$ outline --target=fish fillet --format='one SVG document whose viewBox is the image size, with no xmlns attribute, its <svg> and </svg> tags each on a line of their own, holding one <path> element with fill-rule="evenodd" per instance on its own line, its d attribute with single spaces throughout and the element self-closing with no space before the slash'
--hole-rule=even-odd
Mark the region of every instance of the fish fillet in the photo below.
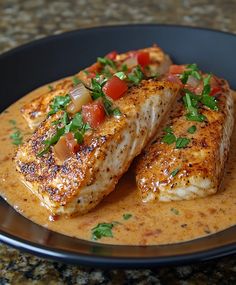
<svg viewBox="0 0 236 285">
<path fill-rule="evenodd" d="M 232 134 L 234 120 L 233 113 L 233 100 L 230 88 L 225 80 L 220 80 L 222 90 L 218 97 L 219 111 L 214 111 L 208 108 L 203 108 L 202 112 L 206 117 L 208 121 L 200 122 L 195 122 L 186 120 L 186 110 L 180 97 L 173 110 L 165 126 L 171 126 L 176 137 L 184 137 L 190 140 L 190 143 L 184 148 L 177 149 L 174 143 L 168 144 L 162 141 L 164 134 L 163 130 L 160 132 L 158 138 L 145 152 L 138 162 L 136 173 L 136 179 L 138 187 L 142 200 L 146 202 L 157 200 L 162 201 L 183 200 L 187 200 L 205 196 L 216 193 L 220 185 L 224 171 L 225 163 L 227 159 L 230 146 L 230 138 Z M 193 124 L 196 128 L 196 132 L 192 134 L 187 131 Z"/>
<path fill-rule="evenodd" d="M 31 102 L 27 103 L 22 107 L 21 112 L 27 123 L 31 129 L 35 129 L 46 117 L 49 110 L 49 106 L 53 99 L 57 96 L 65 96 L 73 87 L 73 79 L 65 79 L 65 80 L 55 85 L 52 90 L 47 90 L 49 91 L 32 100 Z M 162 49 L 155 45 L 152 47 L 146 48 L 135 51 L 130 51 L 122 54 L 118 54 L 114 62 L 120 67 L 130 55 L 135 52 L 148 52 L 150 56 L 151 64 L 149 65 L 149 69 L 143 71 L 146 77 L 150 77 L 154 74 L 159 74 L 161 75 L 168 71 L 171 61 L 168 55 L 163 52 Z M 78 79 L 89 85 L 91 81 L 90 76 L 85 72 L 86 68 L 75 75 Z M 113 73 L 117 71 L 109 70 Z"/>
<path fill-rule="evenodd" d="M 179 85 L 163 80 L 148 79 L 150 80 L 143 80 L 138 86 L 134 86 L 130 88 L 125 96 L 116 101 L 116 105 L 120 110 L 122 115 L 119 117 L 109 117 L 95 130 L 89 131 L 85 134 L 84 141 L 80 146 L 78 152 L 68 159 L 61 165 L 57 164 L 52 150 L 40 157 L 36 156 L 43 146 L 43 141 L 55 134 L 55 127 L 51 123 L 63 115 L 63 111 L 60 111 L 43 122 L 30 139 L 18 149 L 15 158 L 17 169 L 25 183 L 35 195 L 37 195 L 50 210 L 53 214 L 65 214 L 70 215 L 75 213 L 79 214 L 87 212 L 97 205 L 100 201 L 114 189 L 120 177 L 126 172 L 132 161 L 142 150 L 152 138 L 156 131 L 163 116 L 169 109 L 172 103 L 175 99 L 179 91 Z"/>
</svg>

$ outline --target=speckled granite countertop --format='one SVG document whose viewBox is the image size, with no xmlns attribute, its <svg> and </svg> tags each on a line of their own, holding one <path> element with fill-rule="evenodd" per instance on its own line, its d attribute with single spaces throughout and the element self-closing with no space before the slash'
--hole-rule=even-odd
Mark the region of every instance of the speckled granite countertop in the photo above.
<svg viewBox="0 0 236 285">
<path fill-rule="evenodd" d="M 180 1 L 170 0 L 127 1 L 91 0 L 70 0 L 66 1 L 60 0 L 55 1 L 39 0 L 0 0 L 0 53 L 22 44 L 45 36 L 85 27 L 116 24 L 139 23 L 163 23 L 180 24 L 212 28 L 236 33 L 236 0 L 227 1 L 185 0 Z M 236 255 L 214 261 L 199 264 L 152 270 L 102 270 L 75 266 L 49 261 L 30 255 L 0 244 L 0 284 L 181 284 L 185 285 L 192 284 L 236 284 Z"/>
</svg>

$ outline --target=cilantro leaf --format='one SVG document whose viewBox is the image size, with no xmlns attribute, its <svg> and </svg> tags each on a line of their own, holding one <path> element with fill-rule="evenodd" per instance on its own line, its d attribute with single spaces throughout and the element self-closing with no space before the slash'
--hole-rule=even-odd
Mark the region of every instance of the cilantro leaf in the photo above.
<svg viewBox="0 0 236 285">
<path fill-rule="evenodd" d="M 98 57 L 97 60 L 97 62 L 101 63 L 103 65 L 107 65 L 113 68 L 114 69 L 116 69 L 116 65 L 115 62 L 110 59 L 106 57 Z"/>
<path fill-rule="evenodd" d="M 121 69 L 121 71 L 125 72 L 128 71 L 128 68 L 126 64 L 122 64 Z"/>
<path fill-rule="evenodd" d="M 49 91 L 53 91 L 53 86 L 52 85 L 48 85 L 48 87 Z"/>
<path fill-rule="evenodd" d="M 124 215 L 123 213 L 123 219 L 126 220 L 130 219 L 132 216 L 133 215 L 129 213 L 125 213 Z"/>
<path fill-rule="evenodd" d="M 169 133 L 171 133 L 169 134 L 173 133 L 173 131 L 171 127 L 169 126 L 170 127 L 166 127 L 164 130 L 164 132 Z"/>
<path fill-rule="evenodd" d="M 186 66 L 186 70 L 180 75 L 180 78 L 183 84 L 186 84 L 188 80 L 189 76 L 192 76 L 197 79 L 200 80 L 202 77 L 199 71 L 198 66 L 194 63 L 195 64 L 190 64 Z"/>
<path fill-rule="evenodd" d="M 188 128 L 187 132 L 191 134 L 194 134 L 195 133 L 197 129 L 195 125 L 192 125 L 192 126 Z"/>
<path fill-rule="evenodd" d="M 178 137 L 180 138 L 177 138 L 176 143 L 176 147 L 177 149 L 184 148 L 189 144 L 190 140 L 190 139 L 182 137 Z"/>
<path fill-rule="evenodd" d="M 185 90 L 186 93 L 184 97 L 183 98 L 185 105 L 188 111 L 188 112 L 186 115 L 187 120 L 194 121 L 202 122 L 202 121 L 206 120 L 206 117 L 198 112 L 197 105 L 198 100 L 199 100 L 197 95 L 195 95 L 189 91 L 187 90 Z"/>
<path fill-rule="evenodd" d="M 81 81 L 77 76 L 74 76 L 72 79 L 72 80 L 74 87 L 75 87 L 82 82 Z"/>
<path fill-rule="evenodd" d="M 176 138 L 174 134 L 172 133 L 168 133 L 162 138 L 162 142 L 169 144 L 169 145 L 175 142 L 176 140 Z"/>
<path fill-rule="evenodd" d="M 141 66 L 137 66 L 131 71 L 132 72 L 128 74 L 128 80 L 134 84 L 137 85 L 140 83 L 144 76 L 142 71 L 140 67 Z"/>
<path fill-rule="evenodd" d="M 98 225 L 93 228 L 92 229 L 91 231 L 92 235 L 92 239 L 95 240 L 101 239 L 103 237 L 113 237 L 112 229 L 114 226 L 114 224 L 112 223 L 99 223 Z"/>
<path fill-rule="evenodd" d="M 11 141 L 12 139 L 12 144 L 16 145 L 20 145 L 22 144 L 23 138 L 21 132 L 18 128 L 15 128 L 15 132 L 10 135 Z"/>
<path fill-rule="evenodd" d="M 171 172 L 170 175 L 170 176 L 174 177 L 179 171 L 179 168 L 177 168 Z"/>
<path fill-rule="evenodd" d="M 53 100 L 51 105 L 50 106 L 50 110 L 48 114 L 48 116 L 52 115 L 56 113 L 60 110 L 65 110 L 66 106 L 71 102 L 71 99 L 69 95 L 68 94 L 64 96 L 56 96 Z"/>
<path fill-rule="evenodd" d="M 203 88 L 201 100 L 201 103 L 206 106 L 213 110 L 218 111 L 219 109 L 217 103 L 218 103 L 215 97 L 209 95 L 211 90 L 210 81 L 212 75 L 210 73 L 208 76 L 203 79 Z"/>
</svg>

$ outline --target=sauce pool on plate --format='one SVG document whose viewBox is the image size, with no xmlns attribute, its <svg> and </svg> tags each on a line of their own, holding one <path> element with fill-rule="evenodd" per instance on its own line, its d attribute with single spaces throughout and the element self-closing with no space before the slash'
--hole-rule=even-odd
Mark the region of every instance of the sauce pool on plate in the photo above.
<svg viewBox="0 0 236 285">
<path fill-rule="evenodd" d="M 163 203 L 159 202 L 147 203 L 143 203 L 140 198 L 135 184 L 134 165 L 132 165 L 128 171 L 119 182 L 114 192 L 104 199 L 97 207 L 87 214 L 71 218 L 61 217 L 57 218 L 53 218 L 48 210 L 42 206 L 40 201 L 24 185 L 20 180 L 12 160 L 16 149 L 16 145 L 27 139 L 32 133 L 20 113 L 20 108 L 27 102 L 43 93 L 47 90 L 48 86 L 44 86 L 30 93 L 12 105 L 1 114 L 0 145 L 1 148 L 0 159 L 1 166 L 0 171 L 0 194 L 4 199 L 25 217 L 42 226 L 54 231 L 73 237 L 89 240 L 97 238 L 99 242 L 112 244 L 131 245 L 153 245 L 168 244 L 186 241 L 194 239 L 221 231 L 236 224 L 236 147 L 236 127 L 233 133 L 229 158 L 225 171 L 225 176 L 220 191 L 215 195 L 200 199 L 188 201 L 183 201 Z M 99 223 L 101 227 L 105 227 L 108 236 L 99 239 Z M 236 93 L 234 93 L 234 98 L 236 102 Z"/>
</svg>

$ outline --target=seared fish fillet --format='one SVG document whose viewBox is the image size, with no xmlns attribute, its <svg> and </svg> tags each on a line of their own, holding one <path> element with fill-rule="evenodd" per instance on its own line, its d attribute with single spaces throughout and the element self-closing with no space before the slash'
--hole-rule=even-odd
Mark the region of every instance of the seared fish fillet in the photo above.
<svg viewBox="0 0 236 285">
<path fill-rule="evenodd" d="M 57 113 L 49 118 L 40 125 L 28 142 L 27 142 L 19 148 L 15 157 L 16 166 L 24 181 L 35 195 L 37 195 L 50 210 L 54 214 L 62 214 L 85 213 L 97 205 L 104 197 L 114 190 L 115 186 L 122 174 L 126 172 L 132 161 L 142 150 L 147 144 L 156 132 L 161 119 L 175 99 L 179 89 L 179 84 L 151 79 L 149 80 L 143 80 L 138 86 L 134 86 L 130 88 L 125 96 L 116 101 L 116 105 L 120 110 L 122 115 L 118 117 L 109 117 L 96 129 L 89 131 L 85 134 L 84 141 L 76 154 L 64 161 L 62 165 L 57 164 L 52 150 L 40 157 L 36 156 L 44 146 L 43 141 L 51 137 L 55 134 L 55 127 L 51 123 L 63 115 L 63 111 Z"/>
<path fill-rule="evenodd" d="M 165 125 L 171 127 L 176 138 L 186 138 L 190 140 L 188 145 L 184 148 L 177 149 L 175 143 L 168 144 L 162 141 L 166 132 L 161 132 L 157 140 L 146 150 L 144 155 L 139 161 L 137 166 L 136 179 L 139 190 L 143 201 L 146 202 L 156 200 L 162 201 L 181 200 L 187 200 L 205 196 L 216 193 L 219 187 L 224 170 L 224 166 L 228 155 L 230 144 L 230 138 L 232 133 L 234 120 L 233 117 L 233 101 L 230 89 L 226 81 L 220 80 L 222 91 L 217 97 L 218 101 L 219 111 L 214 111 L 204 106 L 201 113 L 206 116 L 207 121 L 202 122 L 198 122 L 186 120 L 186 111 L 181 97 L 171 112 L 171 116 Z M 190 126 L 192 130 L 192 134 L 188 132 Z"/>
<path fill-rule="evenodd" d="M 67 79 L 58 84 L 53 87 L 53 90 L 50 90 L 44 94 L 34 99 L 30 102 L 26 104 L 22 107 L 21 112 L 23 116 L 26 120 L 28 124 L 31 129 L 35 129 L 46 117 L 49 110 L 49 106 L 53 99 L 57 96 L 65 96 L 73 87 L 73 80 Z M 115 63 L 120 67 L 130 55 L 135 52 L 140 52 L 144 51 L 149 53 L 151 63 L 148 70 L 144 70 L 146 77 L 152 77 L 154 73 L 161 75 L 167 72 L 171 63 L 169 56 L 164 53 L 158 46 L 154 45 L 153 47 L 146 48 L 135 51 L 131 51 L 122 54 L 118 54 L 114 60 Z M 86 72 L 86 68 L 75 75 L 78 79 L 89 85 L 91 80 L 90 75 Z M 117 71 L 110 69 L 111 74 Z"/>
</svg>

